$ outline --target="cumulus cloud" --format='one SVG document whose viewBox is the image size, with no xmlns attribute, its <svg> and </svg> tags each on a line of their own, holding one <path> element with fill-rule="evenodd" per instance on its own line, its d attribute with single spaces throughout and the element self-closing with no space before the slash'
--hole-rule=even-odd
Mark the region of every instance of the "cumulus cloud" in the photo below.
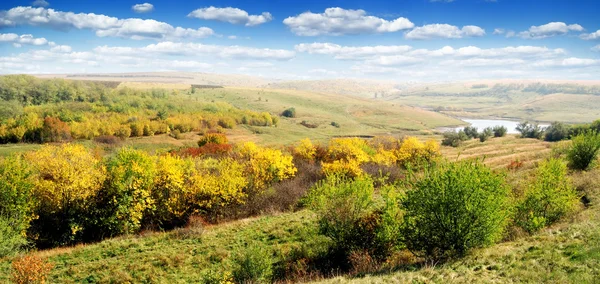
<svg viewBox="0 0 600 284">
<path fill-rule="evenodd" d="M 405 37 L 408 39 L 413 39 L 422 40 L 440 38 L 453 38 L 476 37 L 480 37 L 485 35 L 485 30 L 477 26 L 470 25 L 462 27 L 462 29 L 452 25 L 446 24 L 431 24 L 415 28 L 406 34 Z"/>
<path fill-rule="evenodd" d="M 337 7 L 333 8 L 328 8 L 322 13 L 305 12 L 296 16 L 286 18 L 283 23 L 289 27 L 291 31 L 297 35 L 304 36 L 333 35 L 337 36 L 347 34 L 361 34 L 378 33 L 395 32 L 408 29 L 413 28 L 414 24 L 409 20 L 403 17 L 398 18 L 390 21 L 373 16 L 368 16 L 365 10 L 350 10 Z"/>
<path fill-rule="evenodd" d="M 53 52 L 68 53 L 72 52 L 72 50 L 71 46 L 65 45 L 55 45 L 49 50 Z"/>
<path fill-rule="evenodd" d="M 136 4 L 132 6 L 132 10 L 137 13 L 146 13 L 150 12 L 154 10 L 154 8 L 153 4 L 148 3 L 144 3 L 142 4 Z"/>
<path fill-rule="evenodd" d="M 595 40 L 600 39 L 600 30 L 596 30 L 598 31 L 592 33 L 586 34 L 581 35 L 580 37 L 585 40 Z"/>
<path fill-rule="evenodd" d="M 231 46 L 207 45 L 195 43 L 165 42 L 161 42 L 156 44 L 151 44 L 141 48 L 125 47 L 117 47 L 101 46 L 94 49 L 94 51 L 100 54 L 107 54 L 126 55 L 133 56 L 143 54 L 149 56 L 158 54 L 165 55 L 183 56 L 196 55 L 207 55 L 216 56 L 222 58 L 245 59 L 283 60 L 289 60 L 295 57 L 295 52 L 293 51 L 279 49 L 257 48 L 241 46 Z"/>
<path fill-rule="evenodd" d="M 233 24 L 242 24 L 246 26 L 254 26 L 262 24 L 270 21 L 273 19 L 272 15 L 268 12 L 264 12 L 260 15 L 249 15 L 249 13 L 241 9 L 232 7 L 220 8 L 211 6 L 209 7 L 195 10 L 188 14 L 188 17 L 198 18 L 204 20 L 215 20 L 223 22 L 227 22 Z"/>
<path fill-rule="evenodd" d="M 550 22 L 550 23 L 538 26 L 530 26 L 529 30 L 518 33 L 518 36 L 525 39 L 539 39 L 551 37 L 555 36 L 564 35 L 572 31 L 580 32 L 584 30 L 582 26 L 578 24 L 571 24 L 569 25 L 563 22 Z"/>
<path fill-rule="evenodd" d="M 151 19 L 140 19 L 134 18 L 120 19 L 104 15 L 91 13 L 78 13 L 57 11 L 53 9 L 26 7 L 16 7 L 6 11 L 0 11 L 0 27 L 7 26 L 17 26 L 26 25 L 47 27 L 60 30 L 79 29 L 88 29 L 96 32 L 96 35 L 101 37 L 110 36 L 134 39 L 135 40 L 147 39 L 166 40 L 189 38 L 203 38 L 214 34 L 213 30 L 209 28 L 203 27 L 196 29 L 178 27 L 174 27 L 167 23 L 161 22 Z"/>
<path fill-rule="evenodd" d="M 591 50 L 596 52 L 600 52 L 600 45 L 597 45 L 593 47 L 592 46 Z"/>
<path fill-rule="evenodd" d="M 571 57 L 569 58 L 561 59 L 545 60 L 538 62 L 534 63 L 533 66 L 538 67 L 555 67 L 572 68 L 585 67 L 596 66 L 600 66 L 600 60 L 596 59 L 582 58 Z"/>
<path fill-rule="evenodd" d="M 16 47 L 21 47 L 21 45 L 33 45 L 37 46 L 49 44 L 49 42 L 44 38 L 34 38 L 33 35 L 29 34 L 18 35 L 13 33 L 9 33 L 5 34 L 0 34 L 0 42 L 5 42 L 12 43 Z"/>
<path fill-rule="evenodd" d="M 500 28 L 496 28 L 495 30 L 494 28 L 493 34 L 496 35 L 501 35 L 506 33 L 505 29 Z"/>
</svg>

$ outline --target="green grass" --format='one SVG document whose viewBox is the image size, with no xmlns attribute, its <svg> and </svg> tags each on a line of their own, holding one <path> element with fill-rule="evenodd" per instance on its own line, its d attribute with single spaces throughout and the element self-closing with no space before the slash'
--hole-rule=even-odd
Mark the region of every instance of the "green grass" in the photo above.
<svg viewBox="0 0 600 284">
<path fill-rule="evenodd" d="M 38 252 L 39 256 L 46 257 L 55 265 L 49 277 L 49 283 L 122 283 L 126 282 L 141 283 L 196 283 L 200 281 L 202 274 L 210 270 L 217 270 L 228 265 L 227 260 L 231 257 L 234 250 L 256 242 L 269 247 L 276 253 L 289 251 L 293 247 L 298 247 L 302 244 L 310 244 L 318 240 L 313 214 L 307 211 L 301 211 L 296 213 L 288 213 L 275 216 L 267 216 L 208 227 L 194 226 L 165 233 L 151 233 L 108 240 L 95 244 Z M 10 274 L 10 262 L 4 259 L 0 264 L 0 283 L 7 282 Z"/>
</svg>

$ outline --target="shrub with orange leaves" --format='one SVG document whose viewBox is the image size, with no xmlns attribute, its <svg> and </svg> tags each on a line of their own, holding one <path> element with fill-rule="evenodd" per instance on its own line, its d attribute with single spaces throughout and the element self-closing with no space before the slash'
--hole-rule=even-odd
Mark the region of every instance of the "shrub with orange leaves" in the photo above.
<svg viewBox="0 0 600 284">
<path fill-rule="evenodd" d="M 221 144 L 225 144 L 229 143 L 227 137 L 223 134 L 217 133 L 206 133 L 198 142 L 198 146 L 200 147 L 204 146 L 208 144 L 215 144 L 219 145 Z"/>
<path fill-rule="evenodd" d="M 53 269 L 53 265 L 45 260 L 37 256 L 33 255 L 25 255 L 25 256 L 17 258 L 12 262 L 12 268 L 11 281 L 16 284 L 42 284 L 46 283 L 48 274 Z"/>
</svg>

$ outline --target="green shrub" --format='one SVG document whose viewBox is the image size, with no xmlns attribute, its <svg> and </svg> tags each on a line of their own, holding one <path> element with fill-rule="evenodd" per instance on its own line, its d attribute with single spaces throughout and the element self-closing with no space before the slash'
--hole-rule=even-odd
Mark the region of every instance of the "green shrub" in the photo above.
<svg viewBox="0 0 600 284">
<path fill-rule="evenodd" d="M 537 124 L 538 123 L 530 124 L 529 122 L 525 121 L 517 125 L 516 130 L 521 133 L 521 138 L 530 138 L 541 139 L 544 133 L 544 129 Z"/>
<path fill-rule="evenodd" d="M 244 249 L 235 253 L 232 259 L 232 267 L 233 265 L 232 276 L 236 283 L 270 283 L 273 275 L 273 266 L 272 253 L 269 249 L 255 245 L 252 245 Z"/>
<path fill-rule="evenodd" d="M 285 117 L 291 118 L 295 118 L 296 116 L 296 112 L 295 108 L 291 107 L 293 108 L 289 108 L 283 111 L 281 115 Z"/>
<path fill-rule="evenodd" d="M 489 128 L 485 128 L 479 135 L 480 142 L 484 142 L 486 141 L 493 136 L 493 132 L 492 128 L 488 127 Z"/>
<path fill-rule="evenodd" d="M 564 140 L 569 138 L 570 131 L 570 127 L 560 122 L 553 122 L 545 131 L 544 140 L 552 142 Z"/>
<path fill-rule="evenodd" d="M 453 131 L 448 131 L 443 134 L 443 136 L 442 145 L 447 146 L 458 147 L 464 141 L 468 140 L 469 138 L 465 133 L 464 131 L 460 130 L 459 132 Z"/>
<path fill-rule="evenodd" d="M 504 177 L 494 173 L 488 168 L 479 162 L 464 161 L 462 162 L 441 164 L 425 170 L 424 175 L 409 183 L 410 188 L 402 202 L 405 212 L 400 237 L 408 249 L 415 253 L 433 260 L 440 260 L 450 257 L 464 255 L 472 248 L 491 244 L 500 239 L 509 214 L 509 198 L 510 190 L 505 184 Z"/>
<path fill-rule="evenodd" d="M 478 138 L 478 131 L 477 127 L 469 126 L 468 126 L 463 129 L 463 130 L 467 137 L 472 138 L 470 139 L 477 138 Z"/>
<path fill-rule="evenodd" d="M 15 221 L 3 216 L 0 216 L 0 259 L 7 256 L 15 255 L 25 247 L 28 243 L 23 233 L 19 228 L 14 226 L 14 222 Z"/>
<path fill-rule="evenodd" d="M 589 131 L 582 134 L 576 136 L 572 139 L 572 143 L 570 147 L 567 152 L 567 157 L 569 161 L 569 165 L 572 169 L 581 170 L 586 170 L 592 167 L 597 158 L 598 152 L 600 149 L 600 136 L 597 132 Z"/>
<path fill-rule="evenodd" d="M 151 156 L 142 151 L 127 148 L 123 148 L 117 152 L 116 156 L 109 160 L 107 164 L 107 179 L 104 187 L 99 194 L 99 202 L 96 206 L 98 216 L 94 217 L 98 221 L 99 232 L 95 232 L 102 237 L 127 233 L 136 233 L 141 227 L 141 222 L 145 213 L 153 207 L 154 201 L 151 196 L 151 192 L 154 182 L 156 171 L 156 166 Z"/>
<path fill-rule="evenodd" d="M 29 228 L 30 222 L 34 216 L 34 201 L 32 197 L 32 192 L 34 185 L 31 167 L 20 157 L 14 157 L 0 160 L 0 217 L 7 219 L 3 220 L 8 223 L 10 227 L 20 234 L 24 233 Z"/>
<path fill-rule="evenodd" d="M 312 188 L 307 198 L 310 208 L 316 212 L 318 217 L 319 232 L 333 241 L 333 246 L 335 250 L 347 257 L 353 251 L 366 251 L 371 256 L 379 260 L 385 259 L 397 245 L 397 236 L 399 228 L 399 199 L 395 189 L 390 187 L 381 190 L 385 205 L 376 204 L 374 197 L 374 190 L 373 181 L 369 178 L 360 178 L 353 180 L 331 176 Z"/>
<path fill-rule="evenodd" d="M 575 209 L 578 199 L 576 192 L 572 185 L 571 181 L 567 175 L 567 167 L 561 160 L 552 158 L 542 163 L 538 168 L 535 178 L 529 184 L 523 199 L 517 207 L 516 218 L 515 218 L 517 225 L 529 232 L 534 232 L 557 221 L 562 217 Z"/>
<path fill-rule="evenodd" d="M 494 137 L 504 137 L 507 133 L 507 128 L 504 126 L 495 126 L 494 128 L 493 126 Z"/>
<path fill-rule="evenodd" d="M 340 124 L 334 121 L 335 122 L 331 122 L 331 126 L 338 128 L 342 127 L 341 126 Z"/>
</svg>

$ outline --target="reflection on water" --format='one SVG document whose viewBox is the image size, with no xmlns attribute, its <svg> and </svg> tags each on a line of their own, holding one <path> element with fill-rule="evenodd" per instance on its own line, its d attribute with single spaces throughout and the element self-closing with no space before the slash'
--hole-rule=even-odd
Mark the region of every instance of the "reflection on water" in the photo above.
<svg viewBox="0 0 600 284">
<path fill-rule="evenodd" d="M 462 118 L 460 119 L 468 123 L 472 126 L 477 127 L 479 131 L 483 130 L 484 128 L 498 126 L 506 126 L 508 134 L 515 134 L 520 133 L 516 129 L 517 125 L 521 122 L 515 121 L 504 120 L 488 119 L 472 119 Z M 550 125 L 547 124 L 538 124 L 542 127 L 546 127 Z M 462 129 L 465 127 L 458 127 L 454 129 L 457 131 Z"/>
</svg>

